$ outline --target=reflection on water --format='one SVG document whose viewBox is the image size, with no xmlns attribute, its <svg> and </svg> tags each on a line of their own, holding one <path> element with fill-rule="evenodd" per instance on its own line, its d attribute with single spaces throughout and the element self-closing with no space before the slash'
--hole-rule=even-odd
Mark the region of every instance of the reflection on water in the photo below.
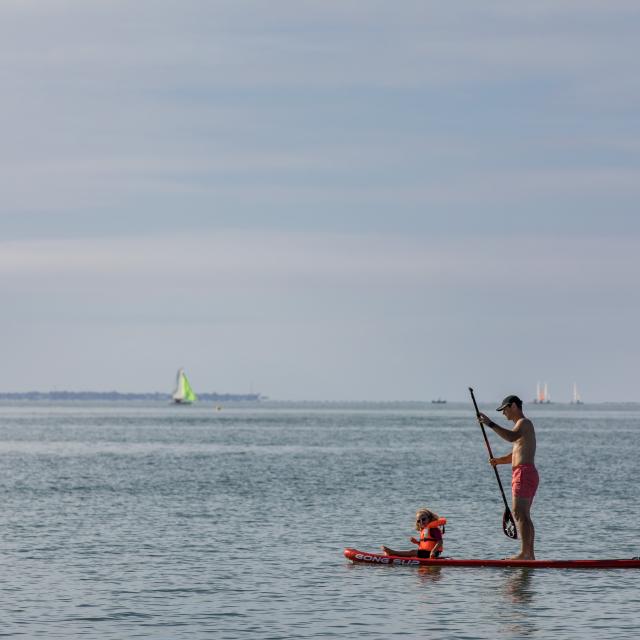
<svg viewBox="0 0 640 640">
<path fill-rule="evenodd" d="M 417 571 L 421 582 L 427 584 L 439 582 L 442 578 L 442 567 L 438 566 L 425 566 L 423 565 L 418 567 Z"/>
<path fill-rule="evenodd" d="M 515 568 L 510 571 L 502 590 L 506 597 L 514 604 L 527 604 L 532 602 L 534 593 L 533 590 L 532 580 L 535 569 L 526 568 Z"/>
<path fill-rule="evenodd" d="M 534 579 L 535 569 L 527 568 L 513 568 L 508 571 L 502 589 L 504 609 L 504 623 L 509 635 L 515 638 L 521 638 L 535 635 L 538 630 L 535 617 L 530 614 L 535 605 L 535 583 Z"/>
</svg>

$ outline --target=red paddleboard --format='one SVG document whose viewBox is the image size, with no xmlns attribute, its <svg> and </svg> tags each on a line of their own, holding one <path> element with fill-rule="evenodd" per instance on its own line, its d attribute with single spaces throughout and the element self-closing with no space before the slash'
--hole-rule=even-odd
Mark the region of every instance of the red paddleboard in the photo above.
<svg viewBox="0 0 640 640">
<path fill-rule="evenodd" d="M 364 563 L 382 565 L 405 566 L 419 566 L 438 567 L 442 566 L 467 567 L 514 567 L 578 569 L 627 568 L 640 568 L 640 558 L 624 559 L 606 559 L 544 560 L 478 559 L 465 559 L 443 558 L 434 559 L 411 557 L 390 556 L 382 554 L 370 553 L 347 547 L 344 551 L 345 557 L 355 563 Z"/>
</svg>

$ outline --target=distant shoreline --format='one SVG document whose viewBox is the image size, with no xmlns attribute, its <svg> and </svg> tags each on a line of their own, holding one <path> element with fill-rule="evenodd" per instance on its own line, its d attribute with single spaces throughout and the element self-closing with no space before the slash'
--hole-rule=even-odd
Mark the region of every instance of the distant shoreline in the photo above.
<svg viewBox="0 0 640 640">
<path fill-rule="evenodd" d="M 0 393 L 0 400 L 88 400 L 128 401 L 133 400 L 169 401 L 173 398 L 170 393 L 123 393 L 114 391 L 106 392 L 82 391 L 52 391 L 46 392 L 31 391 L 27 392 Z M 197 393 L 198 399 L 204 401 L 222 402 L 239 401 L 259 401 L 265 398 L 259 394 L 250 393 L 244 394 L 218 393 Z"/>
<path fill-rule="evenodd" d="M 401 405 L 407 408 L 421 409 L 425 407 L 440 411 L 465 409 L 470 403 L 466 400 L 455 400 L 440 404 L 425 400 L 276 400 L 257 393 L 240 394 L 211 392 L 213 393 L 197 393 L 198 401 L 219 403 L 226 402 L 259 402 L 268 404 L 270 407 L 287 406 L 311 407 L 315 406 L 330 407 L 380 407 L 391 408 L 396 405 Z M 26 392 L 0 392 L 0 401 L 107 401 L 124 402 L 129 401 L 172 402 L 172 395 L 168 393 L 151 392 L 126 393 L 114 391 L 103 392 L 99 391 L 30 391 Z M 563 402 L 558 401 L 550 403 L 525 402 L 527 409 L 575 408 L 573 409 L 605 408 L 612 406 L 622 407 L 626 406 L 633 407 L 640 405 L 640 401 L 596 401 L 577 405 L 569 401 Z M 489 402 L 484 404 L 489 406 L 493 404 Z"/>
</svg>

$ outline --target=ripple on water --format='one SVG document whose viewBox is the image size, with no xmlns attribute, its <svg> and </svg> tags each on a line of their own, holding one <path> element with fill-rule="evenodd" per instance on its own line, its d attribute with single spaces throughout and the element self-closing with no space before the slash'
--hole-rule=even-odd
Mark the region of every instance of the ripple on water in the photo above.
<svg viewBox="0 0 640 640">
<path fill-rule="evenodd" d="M 640 601 L 637 572 L 505 569 L 376 567 L 351 565 L 341 556 L 344 545 L 374 550 L 381 544 L 408 546 L 413 512 L 424 503 L 448 516 L 447 553 L 459 557 L 501 557 L 514 553 L 514 543 L 501 533 L 502 506 L 473 419 L 459 409 L 350 409 L 238 410 L 216 418 L 197 408 L 187 416 L 170 407 L 56 407 L 53 411 L 11 408 L 0 419 L 3 579 L 4 635 L 57 638 L 300 638 L 333 637 L 374 638 L 439 636 L 461 638 L 636 638 L 636 610 Z M 633 457 L 620 456 L 614 440 L 603 440 L 600 433 L 623 434 L 629 451 L 640 445 L 639 412 L 539 412 L 539 464 L 542 480 L 534 508 L 539 557 L 599 557 L 605 538 L 610 556 L 638 556 L 635 528 L 640 507 L 630 495 L 636 472 Z M 564 444 L 570 436 L 576 454 L 567 459 Z M 596 525 L 584 516 L 603 512 Z"/>
</svg>

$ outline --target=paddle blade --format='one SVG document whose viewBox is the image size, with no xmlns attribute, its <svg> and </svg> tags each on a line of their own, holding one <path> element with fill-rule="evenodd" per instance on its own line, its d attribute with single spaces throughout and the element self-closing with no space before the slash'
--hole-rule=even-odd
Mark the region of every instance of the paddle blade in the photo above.
<svg viewBox="0 0 640 640">
<path fill-rule="evenodd" d="M 516 525 L 510 510 L 507 508 L 503 515 L 503 531 L 507 537 L 514 539 L 518 539 L 517 529 Z"/>
</svg>

